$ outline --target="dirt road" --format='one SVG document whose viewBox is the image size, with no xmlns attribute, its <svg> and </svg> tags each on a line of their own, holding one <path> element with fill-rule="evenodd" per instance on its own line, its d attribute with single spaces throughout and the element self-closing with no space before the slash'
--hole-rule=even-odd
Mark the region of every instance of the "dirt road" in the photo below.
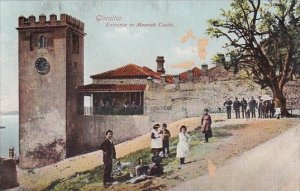
<svg viewBox="0 0 300 191">
<path fill-rule="evenodd" d="M 239 157 L 234 158 L 228 161 L 224 166 L 219 169 L 216 169 L 207 175 L 188 181 L 176 187 L 169 189 L 174 191 L 191 190 L 214 191 L 218 190 L 227 191 L 239 191 L 241 190 L 246 191 L 248 190 L 263 191 L 267 190 L 272 191 L 282 190 L 287 191 L 296 191 L 300 190 L 300 124 L 297 127 L 293 128 L 282 134 L 248 151 Z"/>
</svg>

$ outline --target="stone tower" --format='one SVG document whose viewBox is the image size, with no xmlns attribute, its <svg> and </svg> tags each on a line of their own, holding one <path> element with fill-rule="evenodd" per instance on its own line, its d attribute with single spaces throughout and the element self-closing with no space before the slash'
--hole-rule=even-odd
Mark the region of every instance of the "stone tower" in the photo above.
<svg viewBox="0 0 300 191">
<path fill-rule="evenodd" d="M 83 107 L 83 99 L 79 98 L 76 93 L 76 86 L 83 85 L 84 57 L 84 23 L 66 14 L 61 14 L 59 21 L 53 13 L 48 21 L 45 15 L 40 15 L 37 22 L 35 16 L 29 16 L 29 18 L 19 17 L 19 25 L 17 29 L 19 33 L 19 117 L 20 163 L 20 167 L 24 169 L 40 167 L 52 164 L 73 155 L 72 148 L 76 146 L 76 139 L 75 135 L 76 122 L 77 108 Z"/>
</svg>

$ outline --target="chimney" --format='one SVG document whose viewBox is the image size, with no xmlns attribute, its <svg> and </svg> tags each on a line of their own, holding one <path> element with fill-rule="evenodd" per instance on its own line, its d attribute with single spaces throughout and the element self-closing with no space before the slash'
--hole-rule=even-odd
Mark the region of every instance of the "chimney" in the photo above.
<svg viewBox="0 0 300 191">
<path fill-rule="evenodd" d="M 202 64 L 201 67 L 201 69 L 203 73 L 203 75 L 207 75 L 208 67 L 208 65 L 206 64 Z"/>
<path fill-rule="evenodd" d="M 156 63 L 157 61 L 157 72 L 163 74 L 165 74 L 164 63 L 165 61 L 163 56 L 157 56 Z"/>
</svg>

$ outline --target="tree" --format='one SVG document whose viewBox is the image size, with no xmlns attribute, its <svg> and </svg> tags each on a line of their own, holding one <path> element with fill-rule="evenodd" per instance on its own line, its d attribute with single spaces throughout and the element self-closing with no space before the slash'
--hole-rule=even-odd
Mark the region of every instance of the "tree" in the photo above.
<svg viewBox="0 0 300 191">
<path fill-rule="evenodd" d="M 300 3 L 296 0 L 270 0 L 266 1 L 256 0 L 233 0 L 231 4 L 231 10 L 221 10 L 221 17 L 217 19 L 211 19 L 208 21 L 209 25 L 207 32 L 209 36 L 217 38 L 224 37 L 226 41 L 224 45 L 225 53 L 219 53 L 214 57 L 215 61 L 223 64 L 226 69 L 232 69 L 235 73 L 242 69 L 247 71 L 247 72 L 254 82 L 261 85 L 261 88 L 269 87 L 272 91 L 275 102 L 281 107 L 283 116 L 289 115 L 286 106 L 286 99 L 283 92 L 284 87 L 288 81 L 293 80 L 293 76 L 300 64 L 300 26 L 299 22 L 300 18 Z M 224 55 L 230 57 L 230 61 L 226 61 Z"/>
</svg>

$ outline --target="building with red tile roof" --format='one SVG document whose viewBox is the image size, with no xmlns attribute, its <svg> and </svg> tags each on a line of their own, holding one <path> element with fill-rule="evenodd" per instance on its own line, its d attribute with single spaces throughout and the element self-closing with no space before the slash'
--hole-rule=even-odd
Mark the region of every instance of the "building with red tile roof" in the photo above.
<svg viewBox="0 0 300 191">
<path fill-rule="evenodd" d="M 123 91 L 129 92 L 133 91 L 134 92 L 142 92 L 146 89 L 146 85 L 144 84 L 106 84 L 91 84 L 79 87 L 78 88 L 78 92 L 100 92 L 98 91 L 105 92 L 125 92 Z"/>
<path fill-rule="evenodd" d="M 149 68 L 144 66 L 145 67 L 141 67 L 137 65 L 133 64 L 129 64 L 124 66 L 123 66 L 116 69 L 97 74 L 90 76 L 93 79 L 137 79 L 135 78 L 142 79 L 148 79 L 146 78 L 150 76 L 154 79 L 160 79 L 160 77 L 159 73 L 155 72 Z"/>
<path fill-rule="evenodd" d="M 118 68 L 101 73 L 89 76 L 93 79 L 93 83 L 88 85 L 80 86 L 76 89 L 81 96 L 90 96 L 91 102 L 91 107 L 93 107 L 93 114 L 143 114 L 144 96 L 144 91 L 146 90 L 146 86 L 149 80 L 153 81 L 158 83 L 165 71 L 163 66 L 164 62 L 164 58 L 160 56 L 156 58 L 157 64 L 157 71 L 153 71 L 153 70 L 145 66 L 142 67 L 132 63 Z M 138 110 L 132 110 L 133 107 L 138 108 Z M 127 110 L 127 107 L 132 109 L 131 110 Z"/>
<path fill-rule="evenodd" d="M 179 78 L 181 81 L 185 81 L 189 80 L 189 77 L 194 78 L 192 79 L 197 78 L 198 78 L 202 75 L 202 71 L 199 68 L 195 67 L 191 70 L 190 70 L 183 72 L 179 74 Z M 188 76 L 189 75 L 191 76 Z"/>
<path fill-rule="evenodd" d="M 98 108 L 104 106 L 104 105 L 111 106 L 115 103 L 119 103 L 119 107 L 126 105 L 125 102 L 129 102 L 126 104 L 131 104 L 133 103 L 142 107 L 144 103 L 144 93 L 146 90 L 147 85 L 151 81 L 154 83 L 158 84 L 162 82 L 164 84 L 176 84 L 197 79 L 204 75 L 208 72 L 205 69 L 205 74 L 202 70 L 196 67 L 176 75 L 165 74 L 164 63 L 164 57 L 158 56 L 156 60 L 157 64 L 157 71 L 155 71 L 146 66 L 140 66 L 131 63 L 121 67 L 101 73 L 89 76 L 93 79 L 93 83 L 88 85 L 80 86 L 77 89 L 79 94 L 86 96 L 90 96 L 93 104 L 93 108 Z M 205 67 L 207 68 L 207 64 Z"/>
</svg>

